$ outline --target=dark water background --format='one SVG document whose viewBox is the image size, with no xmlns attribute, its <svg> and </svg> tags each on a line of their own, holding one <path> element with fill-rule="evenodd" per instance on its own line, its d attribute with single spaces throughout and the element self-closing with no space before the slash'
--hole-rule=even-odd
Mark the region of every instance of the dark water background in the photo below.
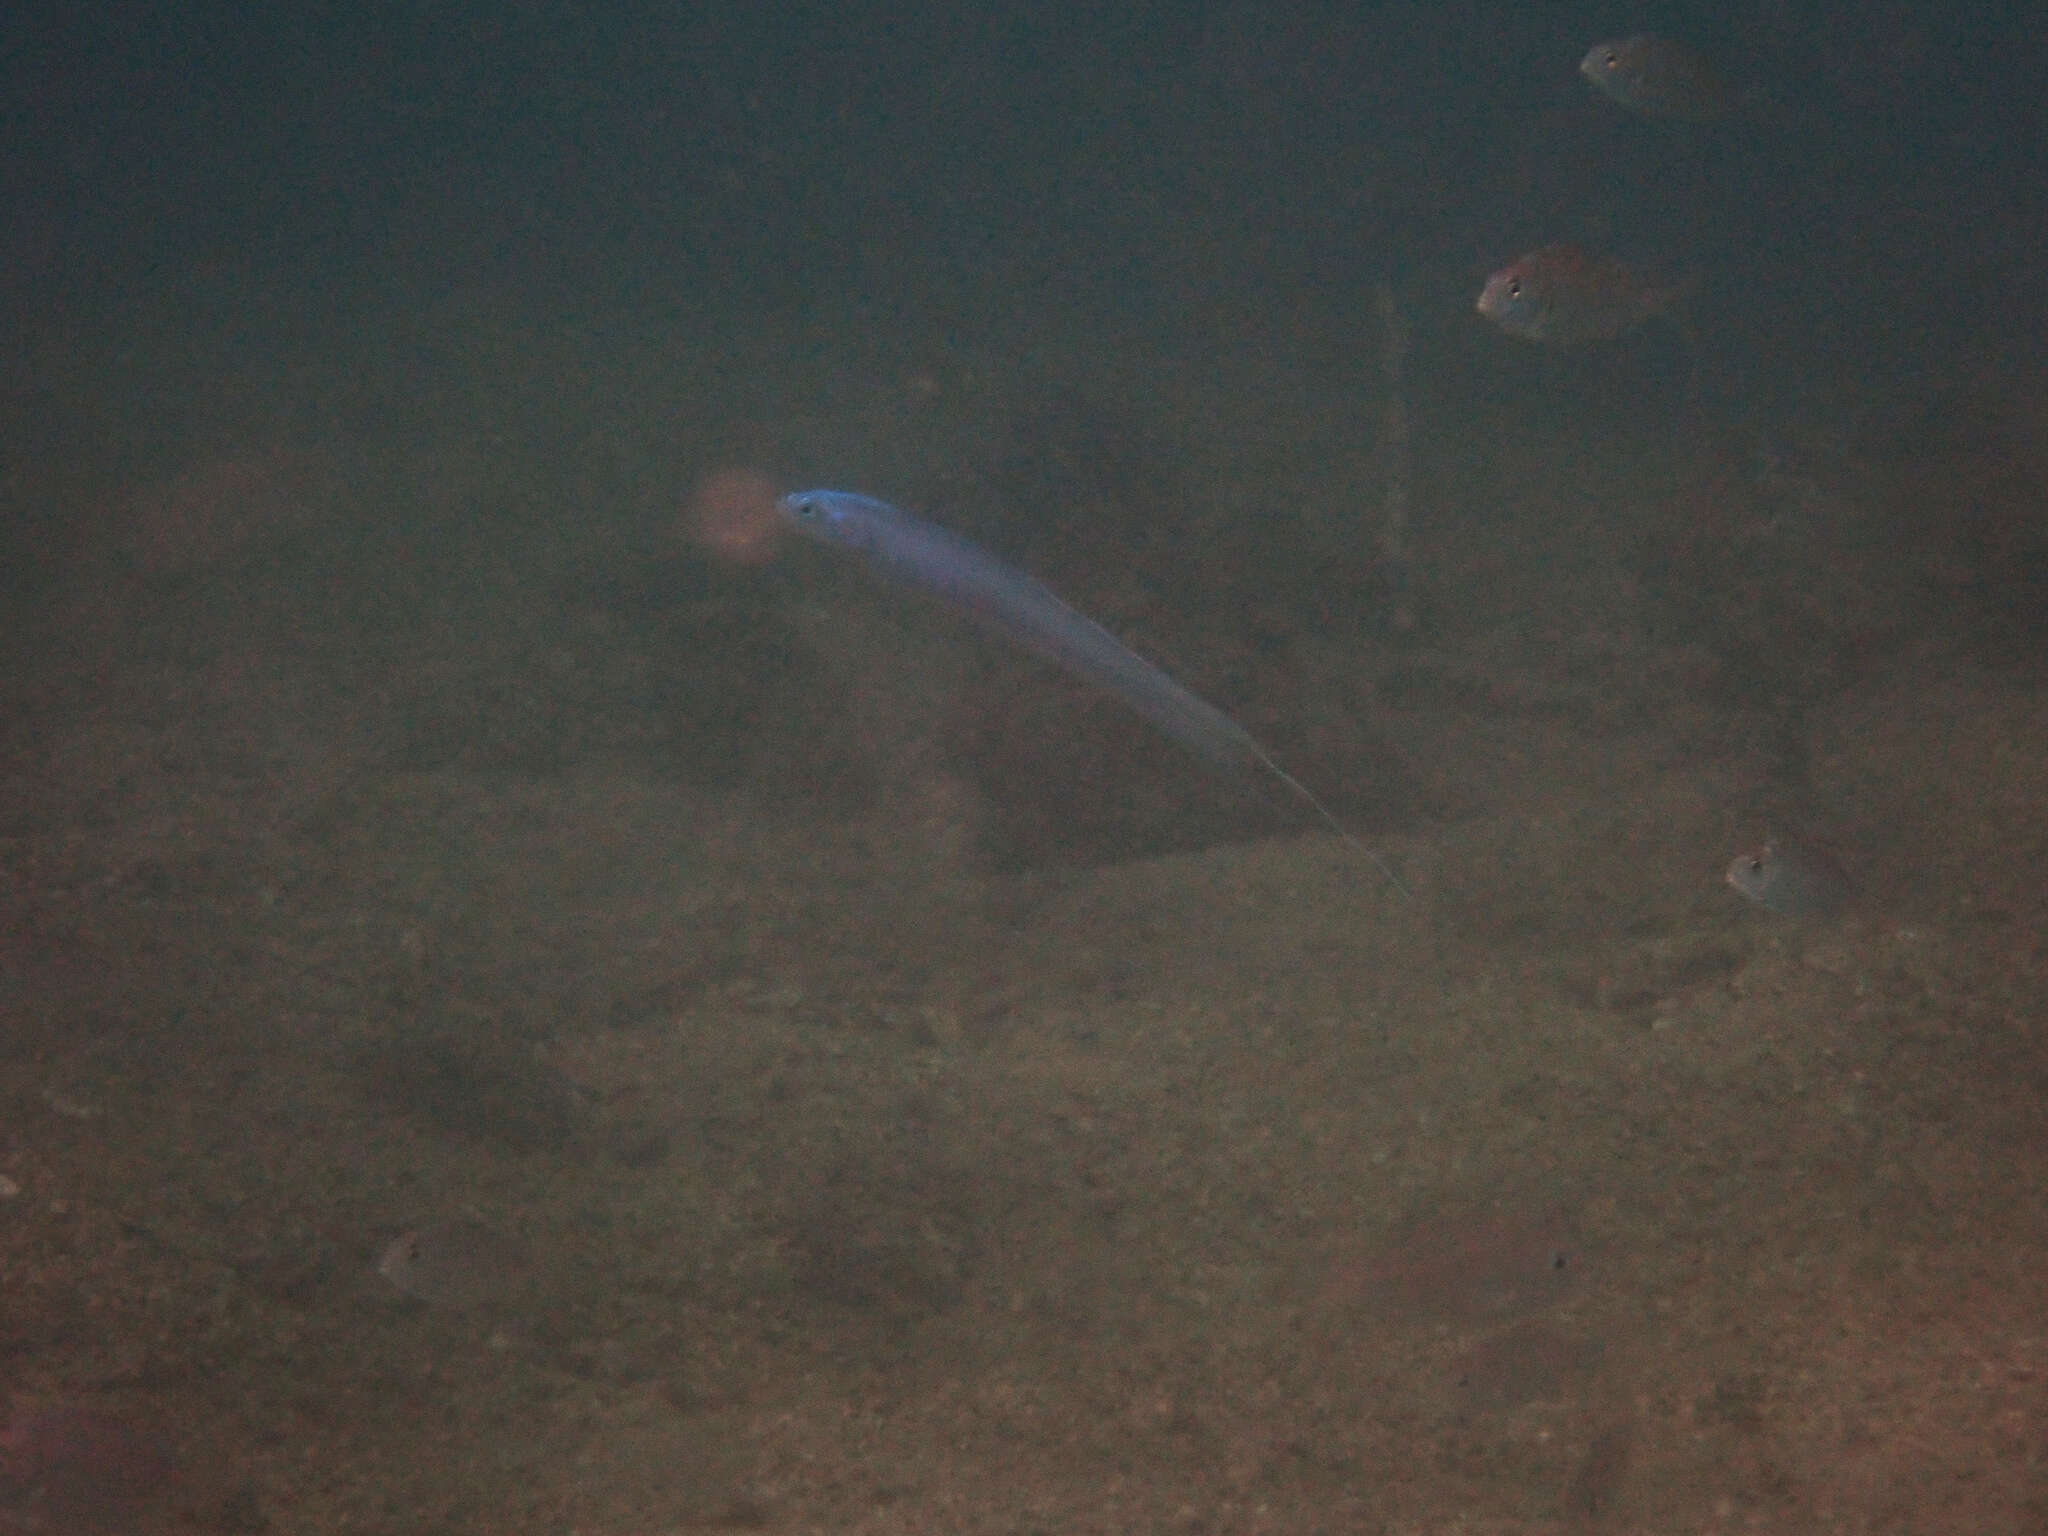
<svg viewBox="0 0 2048 1536">
<path fill-rule="evenodd" d="M 1622 17 L 1575 7 L 1314 4 L 1094 7 L 620 6 L 592 8 L 108 6 L 83 14 L 31 7 L 5 37 L 4 292 L 17 354 L 7 383 L 20 440 L 82 431 L 144 454 L 250 397 L 345 437 L 462 421 L 460 400 L 503 411 L 456 340 L 422 334 L 455 296 L 487 294 L 543 334 L 587 337 L 596 359 L 684 346 L 747 347 L 821 385 L 919 369 L 950 348 L 1029 368 L 1051 337 L 1143 361 L 1095 389 L 1131 416 L 1170 415 L 1173 378 L 1247 387 L 1300 410 L 1311 451 L 1364 435 L 1357 394 L 1377 341 L 1371 285 L 1390 279 L 1414 315 L 1424 477 L 1485 437 L 1513 456 L 1580 451 L 1553 419 L 1555 361 L 1504 345 L 1469 313 L 1484 274 L 1536 244 L 1567 238 L 1700 285 L 1696 356 L 1591 382 L 1672 409 L 1673 373 L 1690 368 L 1714 421 L 1756 422 L 1841 381 L 1907 387 L 2039 353 L 2044 130 L 2034 94 L 2045 46 L 2025 6 L 1971 12 L 1966 24 L 1926 6 L 1664 6 Z M 1640 120 L 1596 97 L 1570 69 L 1588 34 L 1643 25 L 1678 31 L 1717 57 L 1743 94 L 1739 112 L 1707 127 Z M 792 403 L 728 352 L 707 379 L 535 381 L 501 430 L 533 442 L 618 388 L 736 438 L 771 436 Z M 843 442 L 781 447 L 775 472 L 844 479 L 892 468 Z M 16 586 L 35 582 L 51 543 L 35 508 L 15 508 L 6 530 Z M 637 422 L 619 452 L 695 459 L 673 428 Z"/>
<path fill-rule="evenodd" d="M 1283 5 L 1000 8 L 773 6 L 753 14 L 631 4 L 599 8 L 305 7 L 288 16 L 200 6 L 113 5 L 86 16 L 27 10 L 8 36 L 11 276 L 81 298 L 201 258 L 304 263 L 329 275 L 424 281 L 523 259 L 628 261 L 733 307 L 823 290 L 940 318 L 942 296 L 1052 292 L 1120 306 L 1160 282 L 1218 288 L 1282 281 L 1286 297 L 1355 287 L 1363 255 L 1382 267 L 1484 266 L 1533 239 L 1612 234 L 1650 255 L 1711 266 L 1771 319 L 1848 308 L 1874 362 L 1894 336 L 1870 311 L 1992 333 L 2021 316 L 2019 263 L 2039 226 L 2038 29 L 2023 6 L 1971 10 L 1966 23 L 1931 6 L 1658 6 L 1619 20 L 1691 38 L 1752 96 L 1739 122 L 1710 136 L 1627 120 L 1554 65 L 1618 18 L 1577 7 Z"/>
<path fill-rule="evenodd" d="M 1939 369 L 1973 343 L 2034 333 L 2029 265 L 2042 231 L 2041 35 L 2021 5 L 1948 16 L 1933 6 L 1664 6 L 1618 18 L 1592 8 L 1461 5 L 1133 5 L 1106 19 L 1092 7 L 618 6 L 600 8 L 355 6 L 249 14 L 236 7 L 114 5 L 83 15 L 31 9 L 7 36 L 7 285 L 27 314 L 60 304 L 107 315 L 195 267 L 291 277 L 300 310 L 332 317 L 374 295 L 515 278 L 559 304 L 604 291 L 726 316 L 801 311 L 833 339 L 867 332 L 1015 336 L 1029 315 L 1075 314 L 1168 337 L 1201 331 L 1220 308 L 1276 328 L 1349 326 L 1368 282 L 1390 273 L 1447 307 L 1490 268 L 1537 242 L 1568 237 L 1708 279 L 1702 327 L 1742 375 Z M 1587 35 L 1619 25 L 1671 29 L 1711 51 L 1746 95 L 1739 115 L 1710 131 L 1634 119 L 1595 97 L 1569 69 Z M 242 346 L 269 341 L 258 316 L 243 316 Z"/>
</svg>

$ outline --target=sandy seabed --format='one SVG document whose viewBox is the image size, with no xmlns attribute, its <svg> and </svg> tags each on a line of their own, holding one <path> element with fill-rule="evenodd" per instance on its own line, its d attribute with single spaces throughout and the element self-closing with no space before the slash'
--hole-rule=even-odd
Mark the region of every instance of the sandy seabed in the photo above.
<svg viewBox="0 0 2048 1536">
<path fill-rule="evenodd" d="M 1937 550 L 1934 598 L 1900 596 L 1870 509 L 1969 474 L 1816 455 L 1794 483 L 1701 456 L 1660 477 L 1556 492 L 1632 533 L 1609 569 L 1547 558 L 1585 528 L 1423 529 L 1424 624 L 1397 641 L 1262 617 L 1267 644 L 1309 677 L 1288 708 L 1354 711 L 1372 742 L 1255 719 L 1304 777 L 1327 786 L 1373 753 L 1400 764 L 1400 794 L 1347 801 L 1413 894 L 1267 805 L 1246 813 L 1141 728 L 1089 759 L 1101 712 L 955 626 L 878 602 L 858 580 L 699 573 L 663 599 L 604 575 L 645 551 L 531 536 L 519 465 L 432 443 L 376 460 L 434 475 L 395 522 L 366 454 L 270 439 L 131 477 L 36 482 L 94 511 L 10 669 L 0 908 L 0 1384 L 14 1401 L 0 1453 L 0 1530 L 647 1533 L 705 1529 L 902 1532 L 2033 1532 L 2048 1526 L 2047 701 L 2037 653 L 1940 616 L 2022 558 L 2012 535 Z M 1094 834 L 1042 852 L 997 735 L 965 754 L 950 733 L 994 702 L 1073 733 L 1096 796 Z M 1850 911 L 1799 924 L 1742 905 L 1719 871 L 1787 818 L 1834 838 L 1862 891 Z M 1662 567 L 1712 540 L 1731 584 L 1753 550 L 1820 610 L 1746 586 L 1698 614 Z M 835 401 L 764 449 L 925 430 L 910 408 Z M 408 1228 L 442 1234 L 445 1290 L 407 1296 L 374 1271 L 386 1242 Z M 1162 836 L 1181 809 L 1215 836 Z M 465 1254 L 466 1223 L 509 1239 Z"/>
</svg>

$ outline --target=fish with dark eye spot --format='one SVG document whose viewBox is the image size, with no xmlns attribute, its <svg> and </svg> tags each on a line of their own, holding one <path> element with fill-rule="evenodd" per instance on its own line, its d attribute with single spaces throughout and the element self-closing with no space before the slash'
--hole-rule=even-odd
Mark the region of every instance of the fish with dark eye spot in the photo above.
<svg viewBox="0 0 2048 1536">
<path fill-rule="evenodd" d="M 1627 38 L 1600 42 L 1588 51 L 1578 67 L 1581 75 L 1604 95 L 1627 109 L 1644 115 L 1697 122 L 1709 121 L 1726 114 L 1735 103 L 1735 91 L 1704 55 L 1685 43 L 1648 34 L 1640 34 Z"/>
<path fill-rule="evenodd" d="M 1805 840 L 1777 836 L 1759 849 L 1737 856 L 1726 873 L 1727 883 L 1746 898 L 1781 917 L 1809 918 L 1826 917 L 1849 905 L 1855 894 L 1855 885 L 1839 861 L 1825 849 Z"/>
<path fill-rule="evenodd" d="M 465 1217 L 413 1229 L 393 1239 L 380 1253 L 376 1272 L 403 1294 L 437 1308 L 462 1310 L 529 1299 L 536 1282 L 536 1266 L 533 1253 L 523 1241 Z"/>
<path fill-rule="evenodd" d="M 1569 346 L 1617 340 L 1652 319 L 1670 313 L 1694 287 L 1690 281 L 1670 286 L 1653 285 L 1615 257 L 1591 254 L 1572 244 L 1556 243 L 1531 252 L 1489 277 L 1476 304 L 1479 313 L 1512 336 L 1542 345 Z"/>
</svg>

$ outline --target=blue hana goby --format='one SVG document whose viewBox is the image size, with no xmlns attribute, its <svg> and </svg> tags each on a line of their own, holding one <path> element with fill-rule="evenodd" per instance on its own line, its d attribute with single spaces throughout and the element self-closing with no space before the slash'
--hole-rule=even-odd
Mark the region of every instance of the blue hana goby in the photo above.
<svg viewBox="0 0 2048 1536">
<path fill-rule="evenodd" d="M 785 495 L 777 506 L 787 521 L 806 535 L 859 555 L 884 575 L 930 592 L 1000 629 L 1024 645 L 1119 698 L 1175 740 L 1222 768 L 1270 773 L 1340 839 L 1371 860 L 1405 897 L 1409 892 L 1382 857 L 1348 831 L 1311 791 L 1285 770 L 1240 724 L 1124 645 L 1103 626 L 1070 606 L 1043 584 L 958 535 L 882 501 L 856 493 L 819 489 Z"/>
</svg>

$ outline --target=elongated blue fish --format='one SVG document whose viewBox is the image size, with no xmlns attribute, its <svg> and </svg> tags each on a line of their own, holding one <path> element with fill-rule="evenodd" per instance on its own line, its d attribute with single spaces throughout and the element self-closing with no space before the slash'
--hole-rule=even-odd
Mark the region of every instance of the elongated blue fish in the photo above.
<svg viewBox="0 0 2048 1536">
<path fill-rule="evenodd" d="M 1103 626 L 1070 606 L 1042 583 L 953 532 L 920 519 L 888 503 L 853 492 L 819 489 L 790 494 L 777 503 L 783 516 L 805 535 L 860 555 L 884 575 L 931 593 L 999 628 L 1019 642 L 1115 696 L 1185 746 L 1223 768 L 1269 772 L 1342 840 L 1370 858 L 1405 896 L 1406 889 L 1378 853 L 1359 842 L 1309 790 L 1285 770 L 1240 724 L 1131 650 Z"/>
</svg>

